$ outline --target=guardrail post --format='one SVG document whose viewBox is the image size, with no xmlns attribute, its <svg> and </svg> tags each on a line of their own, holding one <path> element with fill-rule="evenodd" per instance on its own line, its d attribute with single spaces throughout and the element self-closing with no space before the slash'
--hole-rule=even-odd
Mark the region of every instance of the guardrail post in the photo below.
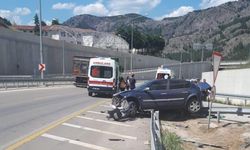
<svg viewBox="0 0 250 150">
<path fill-rule="evenodd" d="M 226 99 L 226 103 L 228 106 L 229 102 L 229 97 L 227 97 Z"/>
<path fill-rule="evenodd" d="M 27 86 L 29 89 L 29 82 L 27 80 Z"/>
<path fill-rule="evenodd" d="M 247 99 L 245 99 L 244 102 L 244 106 L 248 105 L 247 104 Z"/>
<path fill-rule="evenodd" d="M 19 88 L 19 81 L 17 81 L 17 88 Z"/>
<path fill-rule="evenodd" d="M 217 115 L 217 123 L 220 123 L 220 112 L 218 110 Z"/>
<path fill-rule="evenodd" d="M 5 90 L 7 90 L 7 84 L 8 83 L 4 82 L 5 86 Z"/>
</svg>

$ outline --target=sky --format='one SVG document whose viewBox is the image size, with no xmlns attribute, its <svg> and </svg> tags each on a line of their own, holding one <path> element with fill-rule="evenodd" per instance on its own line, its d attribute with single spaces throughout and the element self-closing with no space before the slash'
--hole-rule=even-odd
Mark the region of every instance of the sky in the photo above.
<svg viewBox="0 0 250 150">
<path fill-rule="evenodd" d="M 165 17 L 175 17 L 184 15 L 191 11 L 203 9 L 216 6 L 231 1 L 238 1 L 236 0 L 42 0 L 42 20 L 44 21 L 49 25 L 53 19 L 58 19 L 60 23 L 64 22 L 71 17 L 82 14 L 90 14 L 98 16 L 106 16 L 123 15 L 129 13 L 137 13 L 148 17 L 157 20 L 163 19 Z M 39 12 L 39 0 L 0 0 L 0 16 L 8 19 L 13 23 L 25 25 L 32 25 L 34 21 L 33 20 L 35 14 Z"/>
</svg>

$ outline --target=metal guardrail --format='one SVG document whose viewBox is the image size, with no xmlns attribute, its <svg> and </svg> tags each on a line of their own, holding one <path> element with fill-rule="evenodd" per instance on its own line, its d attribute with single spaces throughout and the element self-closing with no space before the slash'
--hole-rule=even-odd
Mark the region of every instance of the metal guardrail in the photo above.
<svg viewBox="0 0 250 150">
<path fill-rule="evenodd" d="M 0 90 L 6 90 L 10 88 L 19 88 L 24 87 L 28 88 L 32 87 L 47 86 L 64 85 L 73 84 L 74 78 L 72 77 L 66 77 L 48 78 L 43 79 L 28 77 L 0 77 Z"/>
<path fill-rule="evenodd" d="M 248 105 L 247 104 L 247 101 L 250 101 L 250 96 L 249 95 L 245 95 L 231 94 L 217 93 L 216 96 L 223 97 L 227 98 L 226 99 L 226 101 L 229 105 L 230 98 L 235 98 L 241 100 L 245 101 L 244 102 L 244 106 Z"/>
<path fill-rule="evenodd" d="M 162 150 L 163 148 L 162 149 L 161 134 L 160 130 L 159 115 L 159 111 L 156 111 L 152 110 L 151 113 L 150 129 L 151 135 L 151 150 Z"/>
</svg>

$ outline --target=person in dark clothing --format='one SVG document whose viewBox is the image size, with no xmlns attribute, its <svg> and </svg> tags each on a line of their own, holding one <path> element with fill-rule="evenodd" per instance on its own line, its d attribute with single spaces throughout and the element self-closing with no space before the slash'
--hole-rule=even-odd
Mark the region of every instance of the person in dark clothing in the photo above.
<svg viewBox="0 0 250 150">
<path fill-rule="evenodd" d="M 211 90 L 211 86 L 206 82 L 206 79 L 203 79 L 203 82 L 199 82 L 198 85 L 199 89 L 200 87 L 201 92 L 202 96 L 201 94 L 202 100 L 206 101 L 209 94 Z"/>
<path fill-rule="evenodd" d="M 130 88 L 132 91 L 135 87 L 136 81 L 134 77 L 134 74 L 132 74 L 130 80 L 129 79 L 130 84 Z"/>
<path fill-rule="evenodd" d="M 130 84 L 129 80 L 130 80 L 129 76 L 127 76 L 126 81 L 126 90 L 129 90 L 130 88 Z"/>
<path fill-rule="evenodd" d="M 124 91 L 126 87 L 126 83 L 123 77 L 120 77 L 119 86 L 120 91 Z"/>
</svg>

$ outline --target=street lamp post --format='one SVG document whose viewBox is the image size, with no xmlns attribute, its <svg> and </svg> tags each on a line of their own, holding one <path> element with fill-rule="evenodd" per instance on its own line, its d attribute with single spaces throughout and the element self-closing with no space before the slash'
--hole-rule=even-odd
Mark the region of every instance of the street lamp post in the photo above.
<svg viewBox="0 0 250 150">
<path fill-rule="evenodd" d="M 62 67 L 63 71 L 63 77 L 65 74 L 65 41 L 63 39 L 63 58 L 62 56 L 63 62 L 63 69 Z"/>
<path fill-rule="evenodd" d="M 39 30 L 40 36 L 40 63 L 43 64 L 43 48 L 42 41 L 43 43 L 42 38 L 42 23 L 41 25 L 42 21 L 42 13 L 41 4 L 41 0 L 39 0 L 39 18 L 40 16 L 39 23 L 40 24 L 39 27 L 40 32 Z M 44 77 L 43 71 L 39 71 L 41 72 L 41 79 L 45 78 Z"/>
<path fill-rule="evenodd" d="M 65 41 L 63 38 L 62 43 L 63 52 L 62 55 L 63 53 L 62 59 L 63 63 L 62 61 L 62 74 L 65 75 Z M 59 28 L 65 32 L 66 33 L 70 34 L 73 38 L 74 39 L 76 44 L 77 44 L 77 38 L 72 34 L 66 30 L 59 26 L 57 27 Z M 52 27 L 53 29 L 53 26 Z"/>
<path fill-rule="evenodd" d="M 131 56 L 130 69 L 132 73 L 133 65 L 133 53 L 132 55 L 133 51 L 133 22 L 132 20 L 131 29 Z"/>
<path fill-rule="evenodd" d="M 182 79 L 182 56 L 183 58 L 182 54 L 182 50 L 180 56 L 180 61 L 179 74 L 179 79 Z"/>
</svg>

